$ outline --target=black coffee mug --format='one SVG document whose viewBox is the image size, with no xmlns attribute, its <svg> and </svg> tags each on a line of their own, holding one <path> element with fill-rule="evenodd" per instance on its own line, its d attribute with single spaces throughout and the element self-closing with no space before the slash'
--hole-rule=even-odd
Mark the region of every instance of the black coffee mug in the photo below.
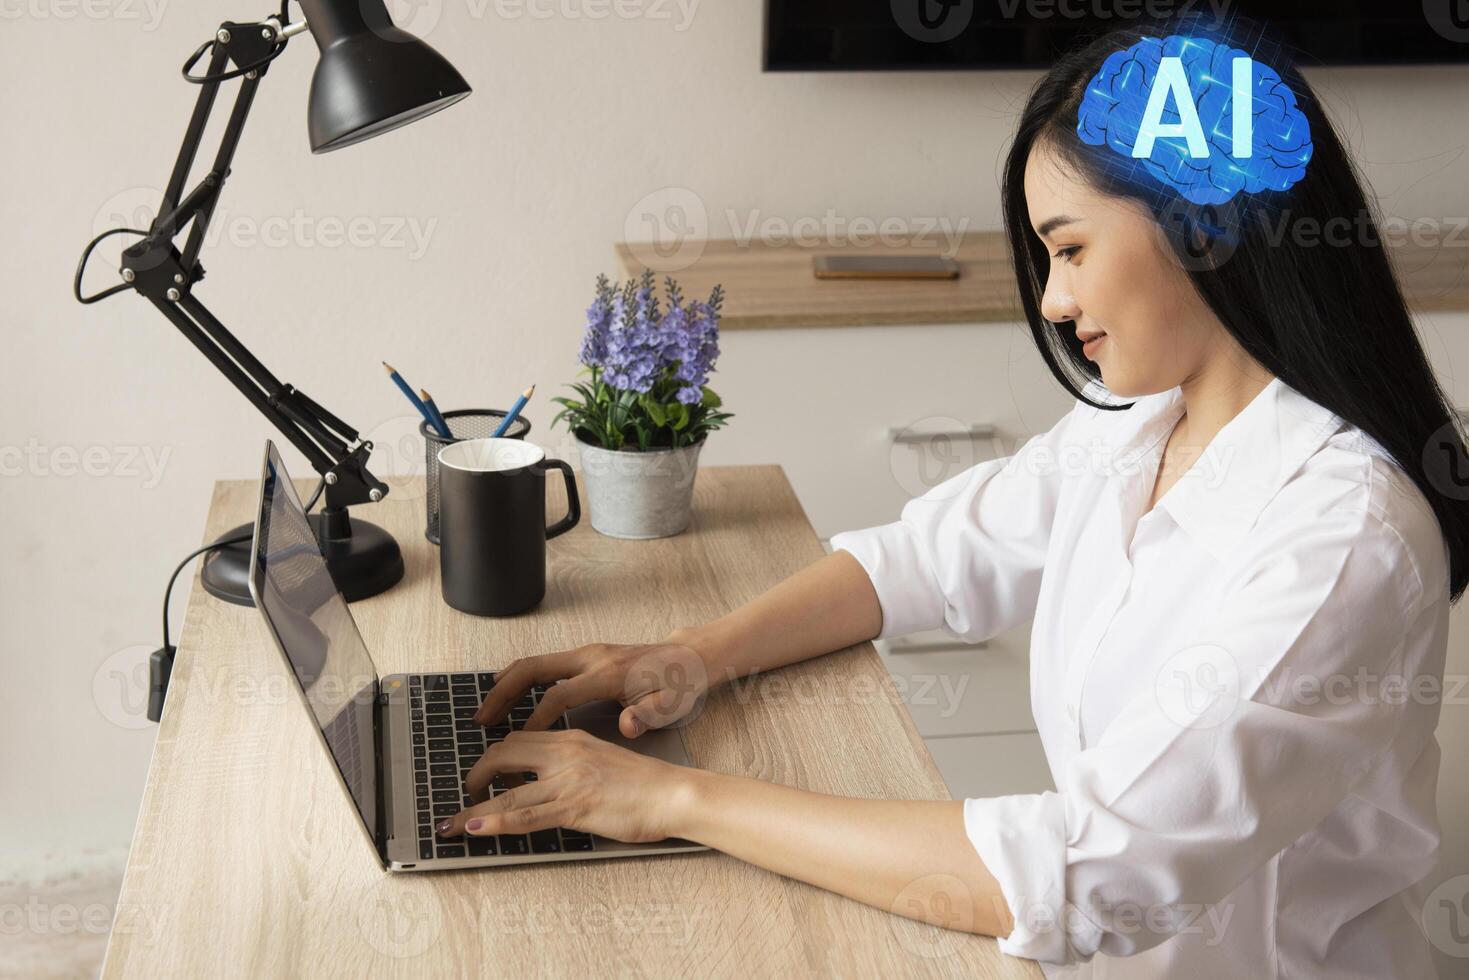
<svg viewBox="0 0 1469 980">
<path fill-rule="evenodd" d="M 440 478 L 440 555 L 443 598 L 452 608 L 480 616 L 511 616 L 534 608 L 545 597 L 546 541 L 574 528 L 580 519 L 580 504 L 573 471 L 567 462 L 546 458 L 543 448 L 518 439 L 488 438 L 460 441 L 443 448 L 438 455 Z M 565 483 L 569 514 L 551 526 L 546 525 L 545 484 L 547 467 L 561 470 Z"/>
</svg>

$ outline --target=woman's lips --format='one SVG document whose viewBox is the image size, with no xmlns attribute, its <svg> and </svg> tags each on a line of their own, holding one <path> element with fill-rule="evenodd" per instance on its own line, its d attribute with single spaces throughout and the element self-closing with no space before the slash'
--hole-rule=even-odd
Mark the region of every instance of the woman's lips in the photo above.
<svg viewBox="0 0 1469 980">
<path fill-rule="evenodd" d="M 1105 341 L 1107 336 L 1104 332 L 1084 342 L 1082 350 L 1083 354 L 1089 359 L 1096 360 L 1095 354 Z"/>
</svg>

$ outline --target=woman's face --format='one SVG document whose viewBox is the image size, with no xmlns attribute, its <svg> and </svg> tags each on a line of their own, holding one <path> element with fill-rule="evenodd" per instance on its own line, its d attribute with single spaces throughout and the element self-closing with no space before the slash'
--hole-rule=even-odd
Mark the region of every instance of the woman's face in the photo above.
<svg viewBox="0 0 1469 980">
<path fill-rule="evenodd" d="M 1134 397 L 1166 391 L 1196 376 L 1214 349 L 1230 335 L 1192 288 L 1184 271 L 1163 251 L 1164 241 L 1155 223 L 1133 202 L 1103 196 L 1059 167 L 1053 153 L 1040 144 L 1033 151 L 1026 167 L 1025 188 L 1030 222 L 1051 255 L 1042 304 L 1042 315 L 1067 330 L 1067 320 L 1080 339 L 1098 338 L 1086 344 L 1084 354 L 1098 365 L 1106 388 L 1117 396 Z"/>
</svg>

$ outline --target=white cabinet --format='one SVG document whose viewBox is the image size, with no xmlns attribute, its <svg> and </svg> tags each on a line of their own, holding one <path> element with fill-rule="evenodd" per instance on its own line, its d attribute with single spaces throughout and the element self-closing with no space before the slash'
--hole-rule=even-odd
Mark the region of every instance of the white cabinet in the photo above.
<svg viewBox="0 0 1469 980">
<path fill-rule="evenodd" d="M 1073 403 L 1049 374 L 1025 327 L 999 324 L 743 330 L 722 333 L 719 369 L 709 381 L 735 415 L 728 427 L 712 436 L 700 460 L 709 464 L 781 464 L 820 537 L 895 520 L 904 502 L 984 459 L 1012 454 L 1020 442 L 1051 427 Z"/>
<path fill-rule="evenodd" d="M 1004 735 L 973 735 L 926 739 L 926 744 L 946 782 L 953 798 L 960 799 L 1046 792 L 1055 788 L 1039 737 L 1035 732 Z"/>
</svg>

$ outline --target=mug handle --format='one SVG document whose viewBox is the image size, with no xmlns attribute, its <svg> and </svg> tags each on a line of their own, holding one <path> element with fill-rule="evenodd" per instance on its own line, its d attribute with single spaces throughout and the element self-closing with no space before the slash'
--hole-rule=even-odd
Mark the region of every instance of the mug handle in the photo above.
<svg viewBox="0 0 1469 980">
<path fill-rule="evenodd" d="M 544 459 L 544 465 L 561 471 L 564 479 L 568 504 L 568 514 L 562 519 L 546 528 L 546 536 L 548 540 L 574 528 L 580 520 L 581 512 L 577 487 L 572 468 L 567 462 L 553 459 Z"/>
</svg>

